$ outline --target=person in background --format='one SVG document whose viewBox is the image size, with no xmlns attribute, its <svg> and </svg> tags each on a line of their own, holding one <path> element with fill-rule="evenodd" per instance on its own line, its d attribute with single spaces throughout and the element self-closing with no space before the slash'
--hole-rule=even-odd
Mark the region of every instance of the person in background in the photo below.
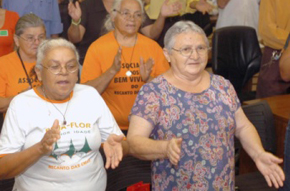
<svg viewBox="0 0 290 191">
<path fill-rule="evenodd" d="M 257 85 L 257 97 L 259 98 L 268 97 L 276 95 L 285 94 L 290 90 L 290 84 L 282 80 L 279 67 L 279 62 L 282 50 L 285 44 L 290 31 L 290 5 L 289 0 L 261 0 L 260 6 L 259 25 L 259 34 L 261 38 L 262 43 L 265 47 L 263 53 L 259 74 Z"/>
<path fill-rule="evenodd" d="M 15 31 L 15 26 L 19 18 L 18 14 L 15 12 L 10 11 L 3 9 L 0 6 L 0 57 L 5 55 L 13 51 L 14 49 L 14 43 L 13 38 Z"/>
<path fill-rule="evenodd" d="M 68 6 L 69 15 L 71 16 L 72 20 L 71 24 L 68 30 L 68 38 L 72 43 L 77 43 L 77 47 L 80 53 L 80 64 L 82 65 L 85 56 L 88 48 L 93 42 L 105 33 L 103 29 L 104 23 L 106 17 L 111 11 L 114 0 L 86 0 L 80 4 L 77 1 L 74 5 L 71 1 Z M 168 15 L 175 14 L 178 12 L 178 8 L 174 5 L 170 5 L 164 4 L 162 7 L 162 11 L 158 18 L 154 23 L 145 15 L 144 21 L 139 31 L 146 36 L 153 39 L 157 39 L 162 31 L 164 25 L 165 19 Z"/>
<path fill-rule="evenodd" d="M 36 52 L 40 42 L 46 38 L 46 33 L 45 26 L 43 22 L 39 17 L 34 14 L 26 14 L 19 19 L 17 23 L 15 28 L 14 41 L 17 47 L 17 50 L 11 53 L 4 56 L 0 57 L 0 112 L 5 113 L 13 97 L 20 93 L 29 89 L 40 84 L 37 80 L 30 76 L 30 72 L 35 65 L 36 61 Z"/>
<path fill-rule="evenodd" d="M 20 17 L 28 13 L 33 13 L 38 16 L 42 19 L 45 25 L 47 38 L 56 38 L 63 30 L 63 26 L 61 22 L 60 13 L 59 9 L 58 2 L 57 0 L 25 0 L 3 0 L 3 8 L 8 10 L 17 12 L 18 13 Z"/>
<path fill-rule="evenodd" d="M 289 44 L 290 40 L 290 32 L 289 34 L 286 43 L 284 47 L 284 49 L 281 58 L 279 62 L 279 66 L 281 78 L 286 82 L 290 82 L 290 48 Z M 290 93 L 290 91 L 287 92 Z"/>
<path fill-rule="evenodd" d="M 255 29 L 258 36 L 258 32 L 259 10 L 259 6 L 260 0 L 217 0 L 217 2 L 219 9 L 218 20 L 217 18 L 216 29 L 218 29 L 223 27 L 234 26 L 247 26 L 251 27 Z"/>
<path fill-rule="evenodd" d="M 171 64 L 171 68 L 165 73 L 159 76 L 143 86 L 140 90 L 131 111 L 129 131 L 127 137 L 131 155 L 146 160 L 152 160 L 152 190 L 235 190 L 234 135 L 239 139 L 244 149 L 254 161 L 259 170 L 264 176 L 269 186 L 282 187 L 285 176 L 279 164 L 284 161 L 265 151 L 255 128 L 247 118 L 244 113 L 232 84 L 227 80 L 220 76 L 209 73 L 205 70 L 208 58 L 209 43 L 204 31 L 195 24 L 189 21 L 178 21 L 167 32 L 164 40 L 165 44 L 164 53 L 167 59 Z"/>
<path fill-rule="evenodd" d="M 208 31 L 205 27 L 210 23 L 210 19 L 208 14 L 213 8 L 214 7 L 205 0 L 146 0 L 147 5 L 146 7 L 146 11 L 149 17 L 149 18 L 154 20 L 158 18 L 159 15 L 162 10 L 161 6 L 163 5 L 161 4 L 177 4 L 179 8 L 178 13 L 172 14 L 167 17 L 161 34 L 157 40 L 157 41 L 162 48 L 164 45 L 164 41 L 163 43 L 165 33 L 174 23 L 179 21 L 182 20 L 190 20 L 194 22 L 206 30 L 207 35 L 210 35 L 212 33 L 212 29 L 210 26 Z"/>
<path fill-rule="evenodd" d="M 105 23 L 105 27 L 109 32 L 94 42 L 89 48 L 86 55 L 81 76 L 81 82 L 95 87 L 102 96 L 112 113 L 121 129 L 126 133 L 129 125 L 128 116 L 137 94 L 142 85 L 169 69 L 169 65 L 164 56 L 161 48 L 156 42 L 149 38 L 144 36 L 138 32 L 144 18 L 144 12 L 142 0 L 115 0 L 110 13 Z"/>
<path fill-rule="evenodd" d="M 41 81 L 41 85 L 16 96 L 12 101 L 6 115 L 2 132 L 0 138 L 0 175 L 1 179 L 15 177 L 15 182 L 13 190 L 40 190 L 44 191 L 59 190 L 68 190 L 72 191 L 89 190 L 105 191 L 106 185 L 106 173 L 101 155 L 99 151 L 102 142 L 104 145 L 104 150 L 106 157 L 106 168 L 116 168 L 121 160 L 123 155 L 128 149 L 122 133 L 105 103 L 101 97 L 95 89 L 88 86 L 77 84 L 79 63 L 78 62 L 79 57 L 75 47 L 72 43 L 60 38 L 47 40 L 41 43 L 37 52 L 37 63 L 35 67 L 37 78 Z"/>
</svg>

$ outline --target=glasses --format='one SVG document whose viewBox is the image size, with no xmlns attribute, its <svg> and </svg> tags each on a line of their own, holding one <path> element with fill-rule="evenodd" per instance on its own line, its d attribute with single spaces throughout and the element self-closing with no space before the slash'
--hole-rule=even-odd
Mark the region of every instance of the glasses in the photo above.
<svg viewBox="0 0 290 191">
<path fill-rule="evenodd" d="M 172 50 L 178 51 L 180 54 L 186 57 L 187 57 L 191 56 L 194 50 L 193 48 L 189 47 L 184 47 L 186 48 L 178 49 L 180 50 L 172 48 Z M 206 54 L 209 48 L 206 46 L 199 46 L 196 48 L 195 49 L 199 56 L 200 55 L 202 56 Z"/>
<path fill-rule="evenodd" d="M 61 73 L 63 67 L 59 64 L 54 64 L 49 66 L 45 66 L 41 64 L 44 68 L 48 69 L 51 73 L 56 75 Z M 76 72 L 77 71 L 79 67 L 77 63 L 73 63 L 75 64 L 69 64 L 65 65 L 65 68 L 67 72 L 72 73 Z"/>
<path fill-rule="evenodd" d="M 128 20 L 132 18 L 133 17 L 135 19 L 141 20 L 142 18 L 142 13 L 140 12 L 136 12 L 132 14 L 131 14 L 129 10 L 120 11 L 115 9 L 112 11 L 115 11 L 121 15 L 125 20 Z"/>
<path fill-rule="evenodd" d="M 32 44 L 33 42 L 34 44 L 37 39 L 40 43 L 41 42 L 47 37 L 45 36 L 44 36 L 40 35 L 42 36 L 37 36 L 36 38 L 33 36 L 29 36 L 25 38 L 21 36 L 17 36 L 24 40 Z"/>
</svg>

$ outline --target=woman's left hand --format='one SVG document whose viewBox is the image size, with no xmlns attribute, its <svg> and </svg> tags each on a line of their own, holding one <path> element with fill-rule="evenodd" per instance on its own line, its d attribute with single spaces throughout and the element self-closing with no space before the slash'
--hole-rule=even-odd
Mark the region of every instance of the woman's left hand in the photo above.
<svg viewBox="0 0 290 191">
<path fill-rule="evenodd" d="M 105 167 L 107 170 L 110 166 L 113 169 L 117 167 L 122 159 L 123 155 L 122 145 L 123 135 L 119 135 L 111 134 L 106 141 L 105 143 L 104 141 L 104 151 L 106 158 L 106 162 Z"/>
<path fill-rule="evenodd" d="M 256 165 L 265 178 L 269 187 L 272 187 L 273 184 L 278 190 L 278 188 L 283 186 L 283 182 L 285 179 L 285 175 L 279 164 L 283 162 L 283 160 L 279 158 L 268 152 L 263 152 L 259 154 L 258 155 L 255 159 L 255 161 Z"/>
<path fill-rule="evenodd" d="M 140 61 L 140 73 L 141 77 L 144 82 L 147 82 L 150 77 L 151 71 L 152 73 L 152 68 L 154 64 L 154 62 L 153 58 L 149 58 L 144 64 L 144 60 L 141 56 Z"/>
</svg>

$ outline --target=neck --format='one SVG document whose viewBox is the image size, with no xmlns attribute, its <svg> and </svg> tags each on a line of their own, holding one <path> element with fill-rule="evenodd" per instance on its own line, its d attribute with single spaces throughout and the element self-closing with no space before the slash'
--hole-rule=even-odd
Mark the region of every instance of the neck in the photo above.
<svg viewBox="0 0 290 191">
<path fill-rule="evenodd" d="M 31 56 L 26 54 L 20 49 L 19 48 L 19 53 L 23 62 L 32 63 L 36 62 L 36 56 L 35 55 Z"/>
<path fill-rule="evenodd" d="M 208 73 L 205 71 L 203 71 L 200 75 L 187 77 L 187 76 L 175 74 L 172 70 L 171 68 L 168 72 L 166 72 L 165 76 L 167 76 L 170 82 L 171 83 L 181 89 L 185 91 L 196 93 L 198 93 L 208 88 L 208 80 L 207 82 Z"/>
<path fill-rule="evenodd" d="M 117 30 L 115 30 L 114 33 L 116 39 L 119 45 L 122 46 L 131 47 L 135 45 L 137 38 L 137 33 L 136 33 L 132 35 L 126 35 L 121 33 Z"/>
</svg>

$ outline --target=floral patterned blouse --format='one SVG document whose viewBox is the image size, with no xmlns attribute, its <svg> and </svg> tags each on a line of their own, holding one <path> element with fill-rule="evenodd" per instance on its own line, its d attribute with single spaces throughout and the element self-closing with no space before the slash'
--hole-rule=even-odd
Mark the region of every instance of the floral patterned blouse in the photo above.
<svg viewBox="0 0 290 191">
<path fill-rule="evenodd" d="M 220 191 L 229 190 L 234 190 L 234 135 L 236 126 L 235 121 L 235 113 L 240 106 L 240 103 L 233 87 L 229 81 L 220 76 L 210 74 L 210 87 L 200 93 L 194 93 L 186 92 L 175 87 L 166 80 L 163 75 L 159 76 L 149 83 L 145 84 L 140 90 L 133 107 L 131 111 L 131 115 L 137 115 L 149 121 L 154 127 L 150 137 L 156 140 L 169 140 L 175 137 L 182 137 L 181 154 L 181 158 L 177 166 L 172 165 L 168 159 L 161 159 L 152 161 L 152 186 L 153 190 L 196 191 L 201 191 L 216 190 Z"/>
</svg>

